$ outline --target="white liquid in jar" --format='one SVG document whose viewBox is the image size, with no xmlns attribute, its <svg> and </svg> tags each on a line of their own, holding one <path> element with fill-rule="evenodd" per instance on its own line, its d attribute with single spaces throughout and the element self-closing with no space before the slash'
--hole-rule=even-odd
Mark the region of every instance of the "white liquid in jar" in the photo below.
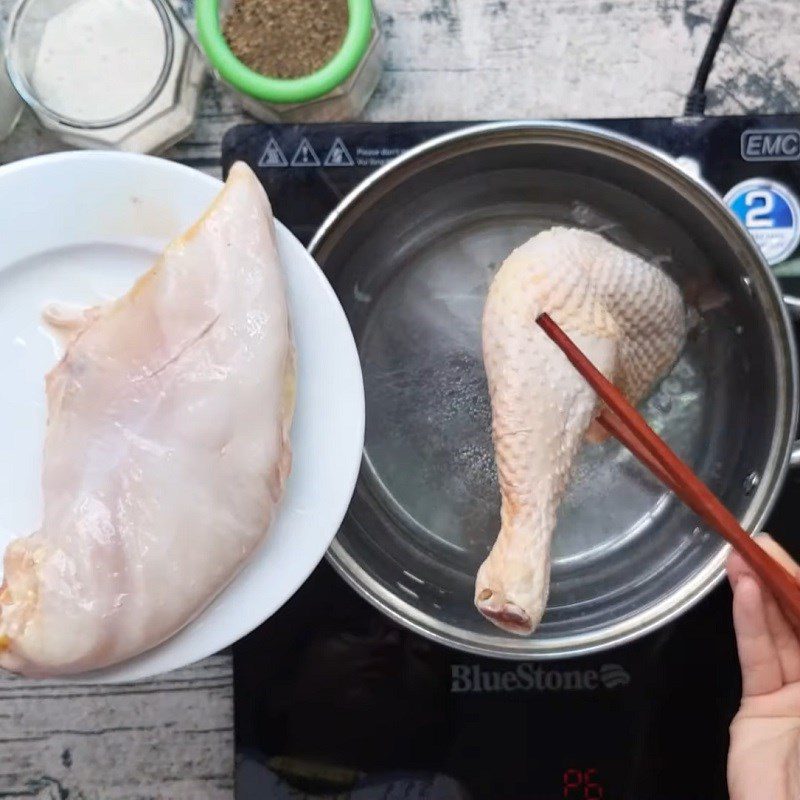
<svg viewBox="0 0 800 800">
<path fill-rule="evenodd" d="M 33 88 L 41 103 L 60 115 L 84 122 L 98 122 L 127 115 L 145 100 L 157 82 L 163 66 L 166 50 L 165 34 L 160 18 L 152 5 L 142 0 L 78 0 L 63 11 L 55 15 L 47 22 L 43 31 L 31 80 Z"/>
</svg>

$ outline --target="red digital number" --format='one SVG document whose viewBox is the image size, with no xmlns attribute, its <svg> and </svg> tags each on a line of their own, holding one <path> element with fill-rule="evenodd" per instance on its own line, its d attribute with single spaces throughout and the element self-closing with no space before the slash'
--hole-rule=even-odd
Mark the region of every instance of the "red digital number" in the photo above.
<svg viewBox="0 0 800 800">
<path fill-rule="evenodd" d="M 584 772 L 584 800 L 602 800 L 604 797 L 604 791 L 602 787 L 597 781 L 597 769 L 589 769 Z"/>
<path fill-rule="evenodd" d="M 563 798 L 569 800 L 572 798 L 579 798 L 583 797 L 583 772 L 575 768 L 571 768 L 564 771 L 563 782 Z"/>
<path fill-rule="evenodd" d="M 579 770 L 573 767 L 565 771 L 563 775 L 563 799 L 568 800 L 602 800 L 605 796 L 602 785 L 598 781 L 598 774 L 596 769 Z"/>
</svg>

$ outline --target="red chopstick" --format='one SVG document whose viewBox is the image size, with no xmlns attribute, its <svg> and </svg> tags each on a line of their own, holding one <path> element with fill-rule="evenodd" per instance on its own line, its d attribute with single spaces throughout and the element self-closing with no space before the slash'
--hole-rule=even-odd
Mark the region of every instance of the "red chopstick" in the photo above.
<svg viewBox="0 0 800 800">
<path fill-rule="evenodd" d="M 662 467 L 661 463 L 644 448 L 640 448 L 638 440 L 629 428 L 615 415 L 607 408 L 603 408 L 597 418 L 600 425 L 604 428 L 639 459 L 655 477 L 675 493 L 679 494 L 680 489 L 668 471 Z"/>
<path fill-rule="evenodd" d="M 648 425 L 644 419 L 622 394 L 591 362 L 563 330 L 546 314 L 542 314 L 535 320 L 605 403 L 607 407 L 600 415 L 599 421 L 672 491 L 713 529 L 723 536 L 742 556 L 765 586 L 772 592 L 796 624 L 800 624 L 800 584 L 777 562 L 752 540 L 733 515 L 715 496 L 710 490 Z"/>
</svg>

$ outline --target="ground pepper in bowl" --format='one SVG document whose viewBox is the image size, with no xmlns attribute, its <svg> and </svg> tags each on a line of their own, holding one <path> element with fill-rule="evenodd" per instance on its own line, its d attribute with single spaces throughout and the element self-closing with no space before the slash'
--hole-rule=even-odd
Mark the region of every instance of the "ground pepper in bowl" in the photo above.
<svg viewBox="0 0 800 800">
<path fill-rule="evenodd" d="M 309 75 L 327 64 L 341 47 L 348 27 L 348 11 L 347 0 L 234 0 L 223 21 L 222 32 L 231 50 L 240 61 L 254 71 L 266 76 L 278 78 L 295 78 Z"/>
</svg>

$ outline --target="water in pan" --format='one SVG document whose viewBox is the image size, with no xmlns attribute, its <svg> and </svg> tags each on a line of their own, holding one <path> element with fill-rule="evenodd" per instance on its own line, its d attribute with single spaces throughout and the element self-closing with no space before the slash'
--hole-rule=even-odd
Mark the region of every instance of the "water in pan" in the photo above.
<svg viewBox="0 0 800 800">
<path fill-rule="evenodd" d="M 499 528 L 499 496 L 490 430 L 491 413 L 481 354 L 480 320 L 487 290 L 499 262 L 513 249 L 535 233 L 560 223 L 594 230 L 670 270 L 669 255 L 644 251 L 621 227 L 581 202 L 569 206 L 542 206 L 487 218 L 463 219 L 458 227 L 435 240 L 435 245 L 417 249 L 376 297 L 364 298 L 371 306 L 360 340 L 367 399 L 366 457 L 369 475 L 388 511 L 421 549 L 437 551 L 466 573 L 472 572 L 487 553 Z M 554 577 L 608 555 L 652 526 L 671 501 L 661 487 L 613 442 L 582 449 L 560 512 L 553 553 Z M 696 401 L 704 389 L 689 348 L 671 375 L 643 408 L 650 422 L 679 449 L 696 439 L 702 423 Z"/>
</svg>

